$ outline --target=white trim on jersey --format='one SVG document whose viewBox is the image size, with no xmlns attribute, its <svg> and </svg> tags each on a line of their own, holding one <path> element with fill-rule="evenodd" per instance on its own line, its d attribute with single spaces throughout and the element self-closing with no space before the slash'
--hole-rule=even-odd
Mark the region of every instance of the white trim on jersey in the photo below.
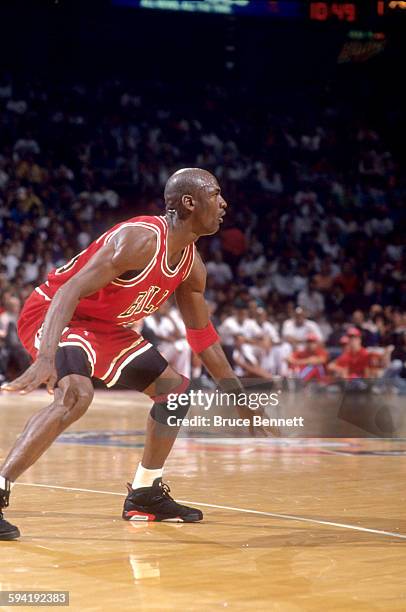
<svg viewBox="0 0 406 612">
<path fill-rule="evenodd" d="M 51 301 L 51 298 L 44 293 L 40 288 L 41 287 L 37 287 L 36 286 L 35 291 L 43 297 L 44 297 L 46 301 Z"/>
<path fill-rule="evenodd" d="M 184 282 L 189 276 L 191 272 L 195 258 L 196 248 L 195 243 L 193 243 L 192 248 L 193 246 L 192 256 L 190 265 L 189 269 L 186 274 L 182 279 L 182 282 Z"/>
<path fill-rule="evenodd" d="M 95 350 L 94 349 L 89 341 L 81 337 L 80 335 L 72 333 L 67 334 L 67 339 L 73 338 L 76 339 L 81 340 L 88 348 L 91 354 L 93 359 L 93 363 L 96 364 L 97 359 Z"/>
<path fill-rule="evenodd" d="M 140 343 L 145 341 L 145 340 L 141 335 L 141 337 L 137 339 L 137 341 L 132 344 L 121 351 L 112 361 L 108 369 L 104 375 L 100 377 L 101 380 L 105 380 L 110 374 L 118 360 L 127 352 L 132 349 L 136 348 Z"/>
<path fill-rule="evenodd" d="M 106 383 L 106 386 L 109 387 L 113 386 L 118 380 L 121 375 L 122 371 L 134 358 L 143 353 L 147 350 L 148 350 L 153 347 L 152 346 L 149 342 L 148 344 L 130 355 L 125 360 L 117 369 L 117 370 L 114 376 L 110 382 Z"/>
<path fill-rule="evenodd" d="M 153 224 L 141 221 L 137 222 L 133 222 L 125 223 L 119 227 L 106 237 L 104 244 L 107 244 L 113 236 L 117 234 L 120 230 L 126 227 L 141 227 L 153 231 L 157 237 L 157 246 L 153 257 L 144 270 L 131 279 L 123 279 L 117 278 L 112 281 L 112 284 L 122 287 L 133 287 L 146 277 L 155 264 L 161 245 L 161 233 L 158 227 Z"/>
<path fill-rule="evenodd" d="M 160 216 L 156 218 L 162 223 L 164 227 L 165 245 L 165 250 L 161 260 L 161 269 L 165 276 L 172 278 L 178 274 L 180 269 L 185 262 L 190 253 L 190 246 L 192 245 L 187 245 L 184 250 L 181 259 L 174 270 L 171 269 L 168 262 L 168 240 L 167 240 L 169 225 L 165 217 Z"/>
</svg>

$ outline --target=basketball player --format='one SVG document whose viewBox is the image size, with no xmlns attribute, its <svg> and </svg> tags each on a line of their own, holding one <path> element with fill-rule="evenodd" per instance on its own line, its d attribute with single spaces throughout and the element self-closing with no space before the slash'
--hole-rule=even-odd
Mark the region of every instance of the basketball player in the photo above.
<svg viewBox="0 0 406 612">
<path fill-rule="evenodd" d="M 93 399 L 92 377 L 103 380 L 109 388 L 117 383 L 146 394 L 154 400 L 147 424 L 144 451 L 126 498 L 122 515 L 125 520 L 136 520 L 197 522 L 204 518 L 200 510 L 178 504 L 169 494 L 169 489 L 162 481 L 163 466 L 179 431 L 167 425 L 167 415 L 185 416 L 188 407 L 180 406 L 174 413 L 167 410 L 168 395 L 186 392 L 189 381 L 173 369 L 154 347 L 126 326 L 153 313 L 175 292 L 177 303 L 186 327 L 188 343 L 218 384 L 231 382 L 235 389 L 242 389 L 220 347 L 217 334 L 210 320 L 204 296 L 206 270 L 193 244 L 200 236 L 213 234 L 218 231 L 227 206 L 215 177 L 202 169 L 188 168 L 178 171 L 169 178 L 165 187 L 166 215 L 134 217 L 111 228 L 65 265 L 49 273 L 47 281 L 35 289 L 24 305 L 18 324 L 19 337 L 35 361 L 22 376 L 4 386 L 4 390 L 27 394 L 45 382 L 54 395 L 52 403 L 31 417 L 0 469 L 0 540 L 19 538 L 19 530 L 4 519 L 1 509 L 8 506 L 12 483 L 35 462 L 63 431 L 86 412 Z M 237 408 L 244 417 L 252 412 L 247 408 Z"/>
</svg>

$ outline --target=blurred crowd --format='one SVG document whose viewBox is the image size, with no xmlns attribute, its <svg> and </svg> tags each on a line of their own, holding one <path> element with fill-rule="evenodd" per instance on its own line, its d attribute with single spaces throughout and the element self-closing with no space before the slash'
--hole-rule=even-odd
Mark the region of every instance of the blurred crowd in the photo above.
<svg viewBox="0 0 406 612">
<path fill-rule="evenodd" d="M 19 371 L 27 366 L 15 335 L 15 319 L 24 300 L 53 267 L 62 265 L 114 222 L 139 214 L 163 214 L 162 193 L 166 178 L 182 166 L 201 166 L 215 173 L 230 207 L 219 235 L 198 242 L 208 268 L 207 295 L 227 353 L 238 373 L 264 377 L 293 376 L 307 381 L 356 376 L 389 378 L 398 390 L 405 380 L 406 284 L 405 216 L 406 186 L 402 165 L 384 128 L 365 119 L 329 93 L 320 104 L 285 105 L 275 109 L 264 99 L 254 106 L 244 90 L 231 97 L 225 88 L 205 84 L 187 104 L 173 85 L 158 83 L 133 85 L 117 79 L 94 84 L 73 83 L 17 82 L 5 77 L 0 83 L 0 376 L 5 377 L 9 368 Z M 175 322 L 175 332 L 161 314 L 151 319 L 150 330 L 162 344 L 166 333 L 173 351 L 173 333 L 183 348 L 181 322 Z M 190 357 L 181 367 L 200 369 Z M 353 360 L 351 354 L 361 351 L 364 356 Z M 398 118 L 391 116 L 392 132 Z"/>
</svg>

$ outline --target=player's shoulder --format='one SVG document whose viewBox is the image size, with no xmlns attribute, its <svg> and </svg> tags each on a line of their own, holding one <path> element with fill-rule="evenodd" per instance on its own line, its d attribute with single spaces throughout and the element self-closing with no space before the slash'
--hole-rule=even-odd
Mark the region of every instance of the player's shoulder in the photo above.
<svg viewBox="0 0 406 612">
<path fill-rule="evenodd" d="M 165 224 L 161 221 L 159 217 L 149 216 L 140 216 L 127 219 L 113 228 L 107 241 L 113 241 L 116 246 L 141 247 L 144 249 L 155 249 L 158 241 L 160 241 L 162 232 L 166 229 Z"/>
<path fill-rule="evenodd" d="M 143 267 L 155 256 L 161 244 L 162 233 L 161 224 L 154 221 L 155 217 L 134 217 L 115 226 L 109 234 L 105 243 L 109 243 L 113 246 L 115 253 L 115 259 L 126 262 L 133 267 Z"/>
<path fill-rule="evenodd" d="M 116 236 L 136 235 L 157 236 L 167 232 L 168 226 L 163 216 L 135 216 L 118 223 L 109 229 L 101 238 L 104 238 L 104 243 L 111 241 Z"/>
</svg>

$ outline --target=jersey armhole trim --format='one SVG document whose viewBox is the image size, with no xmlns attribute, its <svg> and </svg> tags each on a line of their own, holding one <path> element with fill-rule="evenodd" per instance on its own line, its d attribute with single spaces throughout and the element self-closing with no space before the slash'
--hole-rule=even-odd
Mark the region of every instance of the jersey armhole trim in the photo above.
<svg viewBox="0 0 406 612">
<path fill-rule="evenodd" d="M 133 286 L 142 280 L 150 271 L 155 264 L 161 247 L 161 232 L 156 225 L 140 221 L 138 222 L 133 222 L 125 223 L 115 230 L 104 239 L 104 244 L 107 244 L 118 232 L 127 227 L 141 227 L 149 230 L 155 233 L 157 238 L 157 242 L 155 252 L 152 258 L 145 268 L 136 276 L 129 279 L 123 279 L 117 278 L 110 282 L 111 284 L 123 287 L 129 287 Z"/>
<path fill-rule="evenodd" d="M 182 281 L 182 283 L 185 282 L 190 275 L 195 259 L 196 247 L 194 243 L 193 242 L 192 249 L 191 261 L 189 267 L 189 268 L 185 276 Z"/>
</svg>

